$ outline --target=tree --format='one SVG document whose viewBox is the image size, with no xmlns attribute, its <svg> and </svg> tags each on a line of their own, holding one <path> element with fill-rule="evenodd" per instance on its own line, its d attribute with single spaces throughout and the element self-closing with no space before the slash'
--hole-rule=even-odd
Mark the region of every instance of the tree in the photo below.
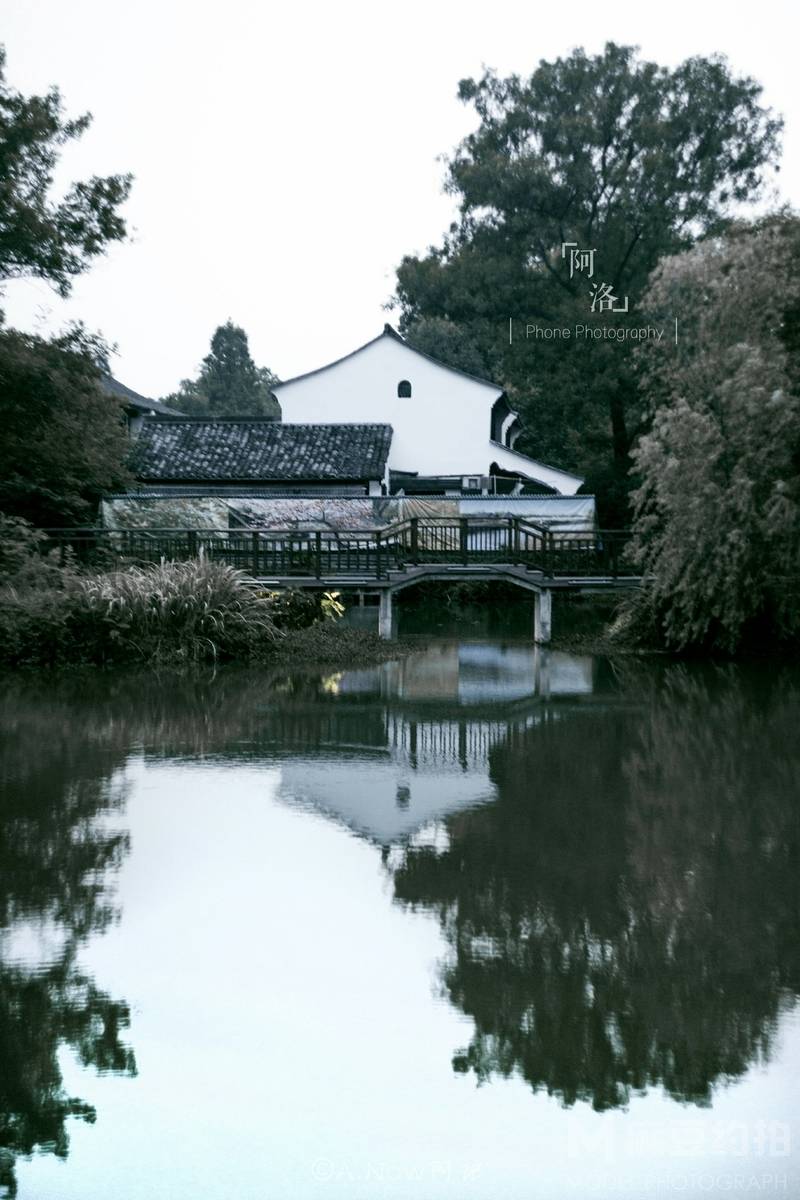
<svg viewBox="0 0 800 1200">
<path fill-rule="evenodd" d="M 439 317 L 423 318 L 415 323 L 408 339 L 409 343 L 416 349 L 450 366 L 475 376 L 485 378 L 487 374 L 486 362 L 479 350 L 472 342 L 467 331 L 452 322 Z"/>
<path fill-rule="evenodd" d="M 637 389 L 627 342 L 507 340 L 508 317 L 545 326 L 567 327 L 596 321 L 641 324 L 636 308 L 650 273 L 662 256 L 688 248 L 697 236 L 721 229 L 732 208 L 758 195 L 766 166 L 777 153 L 781 122 L 758 104 L 762 88 L 750 78 L 734 78 L 723 57 L 691 58 L 673 70 L 637 58 L 634 49 L 609 43 L 602 54 L 590 58 L 580 49 L 553 62 L 542 61 L 529 78 L 500 78 L 489 70 L 478 80 L 461 80 L 458 96 L 476 108 L 480 123 L 449 159 L 446 188 L 459 199 L 460 216 L 441 245 L 421 257 L 405 256 L 398 271 L 396 301 L 401 310 L 401 328 L 413 340 L 415 327 L 423 320 L 441 317 L 462 329 L 484 361 L 489 374 L 514 389 L 528 428 L 519 447 L 576 469 L 627 472 L 629 447 L 636 429 Z M 596 249 L 594 281 L 610 281 L 616 295 L 629 297 L 629 315 L 593 317 L 590 312 L 590 285 L 585 273 L 571 277 L 560 254 L 563 242 Z"/>
<path fill-rule="evenodd" d="M 218 327 L 212 337 L 210 353 L 204 358 L 197 380 L 183 380 L 178 391 L 164 398 L 164 402 L 189 415 L 204 417 L 242 416 L 280 418 L 280 409 L 270 390 L 279 380 L 267 367 L 257 367 L 250 353 L 247 336 L 244 329 L 229 321 Z"/>
<path fill-rule="evenodd" d="M 652 425 L 634 450 L 634 463 L 642 482 L 634 494 L 636 531 L 643 571 L 653 579 L 645 598 L 671 647 L 712 646 L 734 651 L 756 626 L 775 634 L 795 637 L 800 630 L 797 590 L 800 577 L 800 219 L 786 214 L 750 229 L 740 229 L 665 261 L 655 274 L 644 304 L 654 318 L 668 310 L 687 314 L 679 346 L 643 347 L 640 356 L 642 387 L 651 409 Z"/>
<path fill-rule="evenodd" d="M 125 488 L 132 478 L 124 465 L 128 444 L 120 407 L 101 387 L 101 371 L 106 365 L 106 349 L 100 340 L 76 328 L 52 341 L 10 330 L 0 331 L 0 425 L 4 434 L 0 440 L 0 508 L 11 515 L 24 517 L 40 525 L 61 525 L 87 520 L 101 493 Z"/>
<path fill-rule="evenodd" d="M 85 271 L 93 258 L 103 253 L 108 244 L 126 237 L 126 225 L 118 210 L 129 195 L 131 175 L 96 177 L 73 184 L 61 201 L 50 200 L 54 172 L 62 145 L 81 136 L 91 123 L 90 113 L 71 120 L 65 119 L 59 89 L 53 88 L 43 96 L 26 96 L 8 87 L 5 81 L 5 52 L 0 46 L 0 282 L 28 275 L 48 280 L 63 297 L 69 293 L 73 277 Z"/>
</svg>

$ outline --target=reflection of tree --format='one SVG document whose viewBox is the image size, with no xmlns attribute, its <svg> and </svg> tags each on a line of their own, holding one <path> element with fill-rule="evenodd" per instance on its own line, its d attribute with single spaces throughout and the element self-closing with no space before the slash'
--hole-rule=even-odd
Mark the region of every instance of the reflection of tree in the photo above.
<svg viewBox="0 0 800 1200">
<path fill-rule="evenodd" d="M 675 666 L 647 685 L 630 680 L 623 694 L 630 706 L 600 713 L 590 709 L 524 732 L 493 752 L 492 773 L 498 788 L 498 804 L 449 820 L 450 849 L 406 848 L 394 877 L 399 901 L 437 910 L 452 951 L 442 978 L 451 1000 L 475 1019 L 472 1043 L 454 1057 L 454 1067 L 483 1079 L 519 1071 L 535 1089 L 545 1088 L 569 1104 L 582 1097 L 601 1109 L 625 1103 L 631 1093 L 660 1082 L 674 1098 L 707 1104 L 714 1082 L 735 1077 L 768 1051 L 784 990 L 800 990 L 800 813 L 791 759 L 800 718 L 800 696 L 777 682 L 767 689 L 735 672 L 698 675 Z"/>
<path fill-rule="evenodd" d="M 78 967 L 79 950 L 89 936 L 105 929 L 116 916 L 107 883 L 128 851 L 128 837 L 112 828 L 124 802 L 123 766 L 131 746 L 140 744 L 148 755 L 200 754 L 271 738 L 283 743 L 293 736 L 321 743 L 341 735 L 341 719 L 317 675 L 288 675 L 267 680 L 263 673 L 229 671 L 219 675 L 197 673 L 186 676 L 91 675 L 50 681 L 28 679 L 7 680 L 0 694 L 0 1192 L 15 1193 L 14 1160 L 39 1148 L 64 1156 L 68 1152 L 67 1117 L 94 1121 L 94 1108 L 64 1090 L 58 1056 L 61 1047 L 69 1047 L 82 1064 L 103 1071 L 134 1073 L 134 1056 L 121 1039 L 130 1019 L 127 1005 L 108 996 Z M 48 946 L 42 961 L 31 961 L 42 939 Z M 385 731 L 378 712 L 375 736 Z"/>
<path fill-rule="evenodd" d="M 0 1100 L 0 1187 L 12 1196 L 16 1192 L 14 1161 L 39 1147 L 65 1157 L 68 1145 L 65 1120 L 71 1116 L 94 1120 L 93 1107 L 64 1091 L 58 1059 L 60 1047 L 69 1046 L 82 1064 L 104 1071 L 135 1072 L 133 1054 L 120 1040 L 129 1018 L 127 1005 L 109 998 L 77 965 L 78 951 L 90 933 L 104 929 L 115 915 L 105 883 L 127 850 L 127 838 L 104 823 L 121 809 L 125 791 L 113 778 L 124 757 L 123 734 L 119 726 L 99 726 L 89 735 L 79 706 L 49 703 L 45 694 L 33 705 L 21 694 L 6 693 L 0 708 L 2 783 L 0 798 Z"/>
</svg>

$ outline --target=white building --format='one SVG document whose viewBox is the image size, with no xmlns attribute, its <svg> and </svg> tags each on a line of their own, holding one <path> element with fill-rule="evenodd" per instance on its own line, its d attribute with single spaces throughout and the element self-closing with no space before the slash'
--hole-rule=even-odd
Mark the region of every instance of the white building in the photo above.
<svg viewBox="0 0 800 1200">
<path fill-rule="evenodd" d="M 389 324 L 378 337 L 330 364 L 276 385 L 273 390 L 281 406 L 284 423 L 386 423 L 393 429 L 386 483 L 392 490 L 427 491 L 427 481 L 452 479 L 452 491 L 494 491 L 493 478 L 506 478 L 513 473 L 523 483 L 543 484 L 559 495 L 574 496 L 583 482 L 582 477 L 530 458 L 513 448 L 520 429 L 520 421 L 499 385 L 452 368 L 411 347 Z"/>
</svg>

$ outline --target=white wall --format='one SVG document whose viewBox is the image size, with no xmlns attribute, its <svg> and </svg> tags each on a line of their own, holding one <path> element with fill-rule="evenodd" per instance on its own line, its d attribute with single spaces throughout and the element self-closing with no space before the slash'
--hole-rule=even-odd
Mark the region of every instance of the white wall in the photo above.
<svg viewBox="0 0 800 1200">
<path fill-rule="evenodd" d="M 422 475 L 488 475 L 490 462 L 546 482 L 565 495 L 575 494 L 583 479 L 540 463 L 491 441 L 491 410 L 502 391 L 499 386 L 470 379 L 417 353 L 393 335 L 385 334 L 352 355 L 320 371 L 276 386 L 275 390 L 285 423 L 387 422 L 394 428 L 388 466 L 391 470 L 417 472 Z M 397 398 L 399 381 L 408 380 L 412 387 L 411 399 Z"/>
<path fill-rule="evenodd" d="M 475 382 L 421 356 L 391 336 L 384 335 L 358 353 L 321 372 L 275 387 L 285 422 L 389 422 L 395 430 L 388 464 L 392 470 L 416 471 L 422 474 L 487 474 L 490 460 L 489 440 L 492 403 L 503 393 L 499 387 Z M 413 385 L 411 399 L 397 398 L 397 384 L 405 378 Z"/>
</svg>

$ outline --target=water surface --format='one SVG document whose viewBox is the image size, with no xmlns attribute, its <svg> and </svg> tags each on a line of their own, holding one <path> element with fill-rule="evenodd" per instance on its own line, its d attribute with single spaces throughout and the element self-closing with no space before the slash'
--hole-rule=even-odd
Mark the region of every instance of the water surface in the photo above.
<svg viewBox="0 0 800 1200">
<path fill-rule="evenodd" d="M 6 681 L 0 690 L 0 870 L 0 1184 L 31 1200 L 183 1198 L 575 1198 L 738 1192 L 800 1196 L 800 1130 L 796 1121 L 800 1048 L 800 806 L 798 799 L 800 676 L 788 669 L 618 663 L 537 650 L 524 642 L 449 638 L 400 661 L 360 671 L 271 675 L 233 670 L 193 677 L 125 675 Z"/>
</svg>

